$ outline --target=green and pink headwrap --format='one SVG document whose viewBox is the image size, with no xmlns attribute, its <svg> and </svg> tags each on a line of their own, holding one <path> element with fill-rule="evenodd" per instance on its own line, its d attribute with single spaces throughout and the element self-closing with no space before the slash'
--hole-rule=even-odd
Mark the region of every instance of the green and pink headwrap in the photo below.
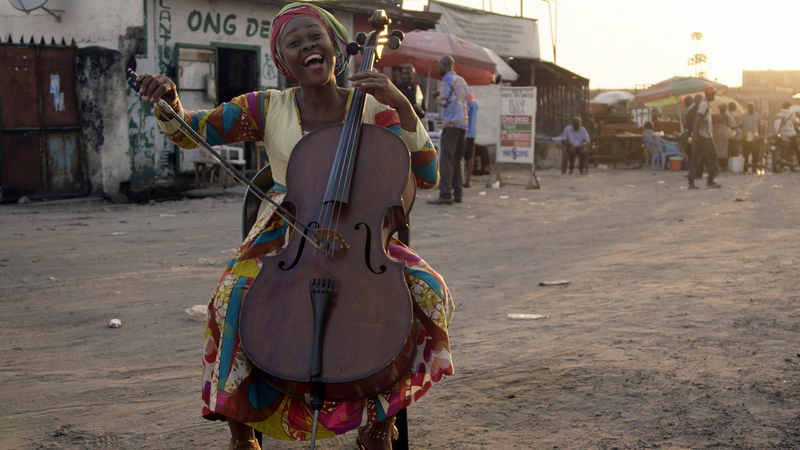
<svg viewBox="0 0 800 450">
<path fill-rule="evenodd" d="M 293 81 L 297 81 L 286 66 L 278 42 L 285 24 L 295 17 L 308 16 L 318 20 L 328 31 L 336 53 L 336 63 L 335 72 L 337 76 L 346 70 L 348 63 L 348 59 L 346 51 L 348 34 L 343 26 L 337 21 L 333 15 L 323 9 L 309 3 L 292 3 L 282 9 L 273 21 L 270 37 L 270 46 L 273 60 L 279 72 Z"/>
</svg>

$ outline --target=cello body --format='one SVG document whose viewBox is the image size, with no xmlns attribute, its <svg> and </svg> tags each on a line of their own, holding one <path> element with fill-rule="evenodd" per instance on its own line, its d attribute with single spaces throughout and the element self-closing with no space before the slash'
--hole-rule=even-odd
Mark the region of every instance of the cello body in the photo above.
<svg viewBox="0 0 800 450">
<path fill-rule="evenodd" d="M 413 302 L 405 280 L 405 264 L 387 257 L 387 248 L 391 234 L 407 225 L 407 218 L 415 193 L 408 149 L 403 141 L 392 131 L 376 125 L 361 125 L 360 139 L 350 181 L 349 197 L 346 202 L 326 200 L 326 190 L 335 163 L 338 143 L 346 125 L 336 124 L 318 129 L 301 139 L 293 149 L 286 175 L 287 192 L 283 204 L 306 226 L 329 238 L 331 247 L 324 251 L 316 248 L 294 232 L 283 252 L 263 259 L 260 272 L 248 290 L 240 310 L 239 335 L 245 352 L 267 382 L 284 393 L 301 397 L 311 393 L 313 386 L 324 387 L 326 401 L 343 401 L 367 398 L 392 387 L 410 369 L 416 350 Z M 313 305 L 314 280 L 331 280 L 329 303 L 321 318 Z M 315 370 L 310 367 L 316 351 L 322 356 Z M 315 318 L 322 335 L 315 340 Z"/>
</svg>

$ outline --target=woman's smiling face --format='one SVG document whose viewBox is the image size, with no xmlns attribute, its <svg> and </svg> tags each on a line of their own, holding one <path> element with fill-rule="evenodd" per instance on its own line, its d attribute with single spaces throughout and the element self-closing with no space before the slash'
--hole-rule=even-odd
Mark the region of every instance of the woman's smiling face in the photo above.
<svg viewBox="0 0 800 450">
<path fill-rule="evenodd" d="M 279 43 L 284 61 L 288 69 L 301 85 L 308 85 L 319 86 L 335 79 L 334 71 L 335 67 L 335 52 L 333 44 L 326 28 L 316 19 L 306 16 L 301 16 L 290 20 L 283 28 L 283 32 Z"/>
</svg>

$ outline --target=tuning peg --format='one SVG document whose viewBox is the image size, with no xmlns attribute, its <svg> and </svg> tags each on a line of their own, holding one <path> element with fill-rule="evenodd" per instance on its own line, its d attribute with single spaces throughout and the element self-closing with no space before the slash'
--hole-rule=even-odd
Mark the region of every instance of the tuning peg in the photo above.
<svg viewBox="0 0 800 450">
<path fill-rule="evenodd" d="M 404 32 L 398 29 L 392 30 L 391 35 L 391 36 L 396 37 L 401 41 L 404 39 Z"/>
<path fill-rule="evenodd" d="M 366 43 L 367 37 L 366 33 L 362 32 L 358 32 L 355 38 L 355 42 L 359 45 L 362 46 Z"/>
<path fill-rule="evenodd" d="M 388 41 L 387 45 L 390 49 L 395 50 L 399 47 L 401 43 L 401 39 L 396 36 L 392 35 L 388 40 Z"/>
<path fill-rule="evenodd" d="M 346 49 L 349 56 L 354 56 L 359 53 L 361 47 L 358 43 L 354 42 L 349 42 Z"/>
</svg>

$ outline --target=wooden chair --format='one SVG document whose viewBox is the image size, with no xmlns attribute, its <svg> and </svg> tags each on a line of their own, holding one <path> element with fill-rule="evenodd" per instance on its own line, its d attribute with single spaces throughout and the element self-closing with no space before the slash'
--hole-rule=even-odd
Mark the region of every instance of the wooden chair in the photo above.
<svg viewBox="0 0 800 450">
<path fill-rule="evenodd" d="M 245 194 L 243 202 L 242 219 L 242 240 L 246 239 L 250 231 L 258 219 L 262 200 L 260 199 L 248 189 Z M 405 407 L 397 414 L 396 421 L 396 426 L 399 432 L 399 439 L 393 443 L 393 450 L 408 450 L 408 436 L 407 411 Z M 252 180 L 253 183 L 264 192 L 271 190 L 275 184 L 269 163 L 256 174 Z M 408 245 L 410 240 L 408 230 L 401 230 L 398 234 L 398 239 L 406 245 Z M 262 434 L 256 431 L 256 437 L 261 447 L 262 442 Z"/>
</svg>

